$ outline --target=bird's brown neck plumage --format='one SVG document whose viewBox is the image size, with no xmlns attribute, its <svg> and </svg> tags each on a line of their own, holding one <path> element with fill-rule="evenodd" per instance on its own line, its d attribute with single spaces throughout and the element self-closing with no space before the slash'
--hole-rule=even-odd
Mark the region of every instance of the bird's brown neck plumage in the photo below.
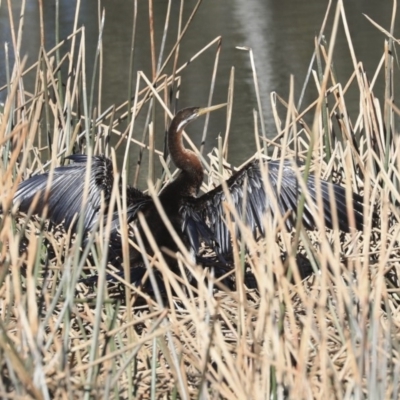
<svg viewBox="0 0 400 400">
<path fill-rule="evenodd" d="M 182 137 L 183 129 L 188 124 L 182 124 L 182 121 L 178 113 L 171 123 L 168 133 L 168 147 L 173 163 L 182 171 L 177 179 L 177 183 L 179 182 L 179 188 L 183 193 L 181 194 L 192 196 L 196 196 L 203 180 L 203 168 L 199 159 L 193 151 L 189 150 L 184 147 Z"/>
</svg>

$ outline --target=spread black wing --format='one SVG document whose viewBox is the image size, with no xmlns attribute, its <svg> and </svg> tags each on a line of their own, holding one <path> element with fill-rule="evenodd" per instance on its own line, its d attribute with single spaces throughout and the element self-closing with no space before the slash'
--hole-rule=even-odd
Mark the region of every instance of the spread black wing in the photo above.
<svg viewBox="0 0 400 400">
<path fill-rule="evenodd" d="M 253 233 L 259 232 L 264 235 L 263 215 L 269 210 L 273 215 L 279 212 L 282 216 L 290 212 L 286 222 L 287 229 L 292 229 L 295 223 L 294 217 L 302 191 L 298 183 L 296 173 L 291 167 L 289 162 L 284 162 L 281 175 L 281 181 L 279 186 L 279 161 L 270 161 L 266 172 L 269 179 L 270 192 L 266 192 L 260 168 L 260 164 L 257 160 L 248 164 L 229 178 L 226 184 L 236 210 L 240 218 L 252 229 Z M 223 204 L 226 198 L 222 185 L 192 201 L 187 201 L 181 210 L 185 222 L 183 226 L 187 234 L 197 237 L 203 236 L 205 222 L 218 245 L 217 250 L 219 254 L 226 254 L 230 252 L 231 246 L 230 234 L 227 226 Z M 348 232 L 350 228 L 349 215 L 346 204 L 346 189 L 340 186 L 320 179 L 319 183 L 323 206 L 323 211 L 326 227 L 333 228 L 333 215 L 332 202 L 335 202 L 338 226 L 343 231 Z M 352 198 L 356 229 L 362 230 L 363 225 L 363 198 L 359 195 L 353 194 Z M 306 203 L 303 214 L 303 225 L 310 229 L 315 228 L 315 223 L 310 205 Z M 317 183 L 314 176 L 310 175 L 306 184 L 309 195 L 312 201 L 317 205 Z M 330 194 L 330 186 L 333 190 L 334 198 Z M 278 209 L 277 211 L 274 206 L 273 197 Z"/>
<path fill-rule="evenodd" d="M 31 209 L 33 213 L 42 214 L 47 205 L 47 217 L 55 224 L 63 223 L 67 230 L 80 214 L 84 211 L 84 228 L 87 232 L 97 220 L 101 205 L 102 193 L 107 207 L 110 199 L 114 181 L 113 169 L 111 160 L 102 156 L 92 156 L 92 161 L 89 181 L 87 189 L 87 201 L 83 204 L 88 156 L 84 155 L 73 155 L 68 158 L 74 162 L 70 165 L 55 168 L 49 189 L 46 193 L 50 173 L 35 175 L 20 184 L 14 197 L 14 204 L 18 204 L 21 211 L 27 212 Z M 138 208 L 134 205 L 139 204 L 147 198 L 143 193 L 133 187 L 127 188 L 128 210 L 129 215 L 129 203 L 133 212 Z M 34 202 L 35 196 L 38 196 L 35 208 L 31 208 Z M 113 219 L 117 220 L 117 213 Z"/>
</svg>

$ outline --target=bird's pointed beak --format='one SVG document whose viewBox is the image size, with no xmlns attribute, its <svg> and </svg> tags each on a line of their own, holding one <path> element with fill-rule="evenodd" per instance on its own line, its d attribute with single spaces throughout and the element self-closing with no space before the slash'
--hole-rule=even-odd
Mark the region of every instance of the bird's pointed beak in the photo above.
<svg viewBox="0 0 400 400">
<path fill-rule="evenodd" d="M 216 110 L 223 107 L 227 106 L 227 103 L 223 103 L 223 104 L 216 105 L 208 107 L 203 108 L 199 108 L 198 115 L 199 116 L 203 115 Z"/>
</svg>

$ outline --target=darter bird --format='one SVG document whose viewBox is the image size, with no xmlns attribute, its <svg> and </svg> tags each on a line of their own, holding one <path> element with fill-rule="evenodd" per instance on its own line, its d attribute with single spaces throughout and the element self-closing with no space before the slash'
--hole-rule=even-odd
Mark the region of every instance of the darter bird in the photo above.
<svg viewBox="0 0 400 400">
<path fill-rule="evenodd" d="M 223 257 L 231 252 L 231 236 L 227 225 L 223 204 L 227 199 L 222 184 L 199 196 L 200 187 L 203 181 L 204 170 L 199 157 L 192 151 L 184 147 L 182 135 L 186 126 L 199 117 L 224 105 L 205 108 L 193 107 L 180 110 L 172 120 L 167 135 L 169 153 L 172 161 L 180 171 L 176 178 L 167 184 L 157 196 L 169 220 L 185 246 L 196 256 L 202 241 L 212 246 L 218 255 Z M 87 192 L 87 201 L 83 204 L 88 157 L 84 155 L 73 155 L 68 157 L 72 164 L 54 169 L 51 183 L 47 191 L 49 173 L 35 175 L 20 184 L 14 198 L 14 204 L 18 204 L 20 211 L 40 214 L 46 209 L 46 216 L 55 224 L 63 224 L 66 229 L 75 228 L 79 215 L 84 212 L 83 228 L 86 233 L 92 231 L 99 219 L 102 197 L 105 201 L 106 211 L 109 204 L 114 183 L 114 174 L 111 160 L 103 156 L 93 156 L 90 168 L 90 177 Z M 288 161 L 283 162 L 280 173 L 280 161 L 256 160 L 250 162 L 224 182 L 238 216 L 255 234 L 265 234 L 263 218 L 266 212 L 286 216 L 285 223 L 288 229 L 293 228 L 298 204 L 302 191 L 295 172 Z M 138 212 L 142 213 L 159 247 L 168 249 L 173 252 L 178 251 L 178 247 L 159 214 L 152 198 L 134 187 L 126 187 L 127 211 L 121 222 L 117 210 L 112 210 L 113 218 L 110 240 L 109 261 L 122 260 L 122 251 L 119 224 L 136 224 L 143 239 L 147 253 L 153 255 L 153 250 L 146 239 L 138 219 Z M 363 199 L 359 194 L 352 193 L 352 210 L 347 209 L 345 187 L 322 180 L 316 180 L 314 175 L 309 175 L 305 183 L 309 196 L 316 207 L 318 193 L 321 193 L 324 220 L 326 227 L 333 228 L 335 218 L 339 229 L 346 232 L 350 230 L 349 214 L 353 212 L 356 229 L 361 230 L 363 226 Z M 311 206 L 306 201 L 302 218 L 304 227 L 311 229 L 316 227 Z M 129 255 L 131 268 L 144 265 L 141 252 L 131 247 Z M 269 185 L 264 184 L 262 168 L 266 170 Z M 336 219 L 332 214 L 336 209 Z M 133 228 L 128 231 L 133 235 Z M 138 272 L 138 279 L 143 274 Z"/>
</svg>

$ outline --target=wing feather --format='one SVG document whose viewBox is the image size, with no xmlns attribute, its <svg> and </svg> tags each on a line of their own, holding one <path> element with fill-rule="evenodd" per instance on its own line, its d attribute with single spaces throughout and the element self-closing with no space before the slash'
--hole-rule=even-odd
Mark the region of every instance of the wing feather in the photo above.
<svg viewBox="0 0 400 400">
<path fill-rule="evenodd" d="M 72 160 L 73 164 L 56 168 L 54 170 L 48 193 L 46 191 L 48 184 L 49 172 L 33 176 L 20 184 L 14 197 L 14 204 L 18 204 L 20 211 L 25 212 L 31 211 L 37 214 L 42 214 L 47 206 L 47 217 L 55 224 L 63 223 L 66 229 L 70 228 L 72 224 L 75 226 L 78 216 L 84 213 L 84 230 L 89 231 L 98 218 L 103 193 L 107 212 L 108 203 L 110 199 L 114 181 L 113 169 L 111 160 L 103 156 L 96 156 L 92 158 L 92 162 L 87 190 L 87 201 L 83 204 L 88 156 L 84 155 L 73 155 L 67 158 Z M 130 204 L 134 203 L 146 197 L 138 190 L 134 188 L 128 188 L 127 196 Z M 31 210 L 36 195 L 38 196 L 36 206 Z M 113 219 L 113 224 L 117 226 L 117 214 Z M 136 214 L 136 207 L 131 207 L 132 214 Z M 128 220 L 130 210 L 128 210 Z"/>
<path fill-rule="evenodd" d="M 277 212 L 282 216 L 289 212 L 289 216 L 285 221 L 287 228 L 292 229 L 295 224 L 295 215 L 300 197 L 302 193 L 296 174 L 289 162 L 283 162 L 280 186 L 278 186 L 280 161 L 271 161 L 266 164 L 270 190 L 267 194 L 262 178 L 259 161 L 257 160 L 248 164 L 229 178 L 226 183 L 231 198 L 238 215 L 251 229 L 254 234 L 259 233 L 264 234 L 263 216 L 269 211 L 274 216 Z M 227 200 L 221 185 L 192 201 L 186 203 L 183 219 L 190 214 L 195 224 L 191 224 L 190 229 L 192 237 L 199 220 L 207 225 L 219 246 L 216 250 L 221 254 L 228 254 L 231 250 L 231 238 L 226 222 L 226 217 L 222 203 Z M 328 228 L 333 228 L 333 212 L 330 200 L 335 201 L 339 229 L 349 232 L 349 221 L 346 198 L 346 189 L 340 186 L 319 179 L 319 190 L 321 194 L 325 223 Z M 357 229 L 361 230 L 363 226 L 363 197 L 353 193 L 353 210 Z M 314 211 L 306 202 L 302 218 L 304 226 L 310 229 L 315 228 Z M 316 207 L 318 197 L 317 182 L 311 174 L 306 183 L 307 190 L 312 201 Z M 331 199 L 330 186 L 333 190 L 335 198 Z M 274 199 L 277 206 L 277 210 L 273 207 Z M 183 229 L 187 231 L 185 223 Z M 246 204 L 242 203 L 246 198 Z"/>
</svg>

